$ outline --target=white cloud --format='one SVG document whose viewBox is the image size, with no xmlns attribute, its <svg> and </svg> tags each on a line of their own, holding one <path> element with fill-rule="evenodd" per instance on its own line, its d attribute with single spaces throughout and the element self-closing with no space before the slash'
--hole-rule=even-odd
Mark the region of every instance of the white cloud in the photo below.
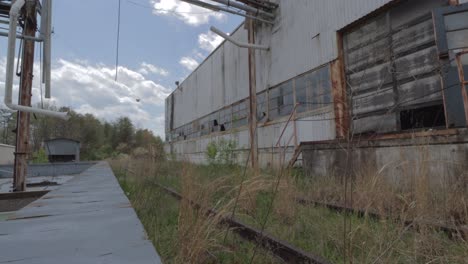
<svg viewBox="0 0 468 264">
<path fill-rule="evenodd" d="M 182 57 L 179 63 L 187 69 L 191 71 L 195 70 L 198 66 L 199 64 L 194 58 L 190 57 Z"/>
<path fill-rule="evenodd" d="M 181 20 L 187 24 L 195 26 L 206 24 L 213 18 L 217 20 L 221 20 L 225 18 L 224 14 L 216 12 L 178 0 L 150 0 L 150 4 L 156 9 L 152 12 L 156 15 L 172 16 L 177 18 Z"/>
<path fill-rule="evenodd" d="M 224 39 L 220 36 L 210 31 L 209 32 L 200 34 L 198 37 L 198 41 L 199 45 L 200 48 L 206 51 L 211 52 L 217 47 L 221 44 Z"/>
<path fill-rule="evenodd" d="M 164 136 L 164 101 L 170 91 L 161 85 L 147 78 L 137 71 L 124 67 L 119 67 L 118 83 L 115 79 L 115 67 L 98 64 L 91 64 L 85 61 L 69 61 L 61 59 L 54 64 L 52 71 L 52 99 L 44 101 L 59 106 L 68 106 L 80 113 L 90 113 L 103 120 L 112 121 L 121 116 L 128 116 L 137 127 L 151 129 L 156 135 Z M 34 78 L 33 91 L 33 105 L 40 101 L 39 78 Z M 0 59 L 0 83 L 4 82 L 5 68 L 5 59 Z M 39 76 L 39 65 L 35 65 L 35 76 Z M 17 98 L 18 89 L 16 84 L 13 98 Z M 3 103 L 3 92 L 0 97 Z"/>
<path fill-rule="evenodd" d="M 144 75 L 155 74 L 166 77 L 169 75 L 169 71 L 166 71 L 168 70 L 156 66 L 145 62 L 142 62 L 140 68 L 138 71 L 140 73 Z"/>
</svg>

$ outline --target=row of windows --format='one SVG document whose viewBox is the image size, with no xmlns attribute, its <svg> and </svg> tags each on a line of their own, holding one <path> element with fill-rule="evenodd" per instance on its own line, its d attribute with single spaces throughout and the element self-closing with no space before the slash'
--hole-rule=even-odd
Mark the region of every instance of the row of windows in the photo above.
<svg viewBox="0 0 468 264">
<path fill-rule="evenodd" d="M 257 118 L 259 122 L 272 121 L 281 117 L 288 116 L 293 112 L 296 103 L 300 104 L 296 110 L 299 113 L 311 111 L 322 108 L 333 103 L 332 102 L 330 72 L 329 66 L 325 66 L 317 70 L 304 74 L 258 94 L 257 95 Z M 170 138 L 171 141 L 183 140 L 195 138 L 217 132 L 226 131 L 248 125 L 249 107 L 249 100 L 245 99 L 232 105 L 176 129 L 171 133 Z"/>
</svg>

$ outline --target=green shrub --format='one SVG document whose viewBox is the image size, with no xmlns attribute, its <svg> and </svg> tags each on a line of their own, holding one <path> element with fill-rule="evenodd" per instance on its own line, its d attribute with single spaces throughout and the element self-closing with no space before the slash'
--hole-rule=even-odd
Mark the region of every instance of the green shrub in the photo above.
<svg viewBox="0 0 468 264">
<path fill-rule="evenodd" d="M 33 163 L 49 163 L 48 158 L 44 149 L 42 148 L 33 154 Z"/>
<path fill-rule="evenodd" d="M 222 139 L 218 141 L 220 142 L 213 141 L 208 144 L 206 152 L 206 156 L 209 164 L 224 165 L 231 165 L 235 164 L 237 157 L 236 150 L 237 146 L 237 142 L 233 140 L 228 140 Z"/>
<path fill-rule="evenodd" d="M 218 147 L 216 142 L 213 141 L 208 144 L 206 152 L 206 156 L 209 163 L 210 164 L 215 164 L 217 163 Z"/>
</svg>

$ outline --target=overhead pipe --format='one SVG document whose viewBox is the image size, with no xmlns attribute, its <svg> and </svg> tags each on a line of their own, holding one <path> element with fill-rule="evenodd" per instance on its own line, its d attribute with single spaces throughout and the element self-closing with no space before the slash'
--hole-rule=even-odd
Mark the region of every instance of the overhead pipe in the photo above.
<svg viewBox="0 0 468 264">
<path fill-rule="evenodd" d="M 43 40 L 40 36 L 39 38 L 37 37 L 25 36 L 17 34 L 16 37 L 16 38 L 21 39 L 30 40 L 38 42 L 43 42 Z M 4 32 L 0 32 L 0 36 L 8 37 L 9 35 L 8 33 Z"/>
<path fill-rule="evenodd" d="M 274 18 L 275 18 L 274 14 L 266 12 L 257 8 L 252 7 L 247 5 L 236 2 L 232 0 L 210 0 L 212 1 L 237 8 L 253 14 L 257 14 L 265 16 L 273 19 Z"/>
<path fill-rule="evenodd" d="M 6 65 L 5 93 L 4 100 L 5 105 L 9 108 L 13 110 L 32 113 L 41 114 L 48 116 L 60 118 L 65 120 L 69 118 L 66 113 L 62 112 L 58 112 L 30 107 L 31 106 L 25 106 L 14 104 L 12 102 L 13 85 L 14 67 L 15 60 L 16 38 L 16 33 L 17 23 L 21 9 L 25 5 L 25 0 L 16 0 L 12 5 L 10 11 L 10 22 L 8 38 L 7 58 Z"/>
<path fill-rule="evenodd" d="M 211 26 L 210 29 L 213 32 L 217 34 L 227 40 L 231 42 L 237 46 L 244 48 L 248 48 L 264 50 L 269 50 L 269 48 L 268 46 L 252 44 L 240 42 L 236 40 L 232 37 L 226 34 L 213 26 Z"/>
<path fill-rule="evenodd" d="M 209 4 L 198 0 L 182 0 L 180 1 L 186 2 L 190 4 L 196 5 L 210 10 L 217 11 L 222 11 L 247 18 L 248 18 L 260 21 L 264 23 L 270 24 L 274 24 L 270 21 L 253 16 L 249 15 L 226 8 L 221 6 Z"/>
</svg>

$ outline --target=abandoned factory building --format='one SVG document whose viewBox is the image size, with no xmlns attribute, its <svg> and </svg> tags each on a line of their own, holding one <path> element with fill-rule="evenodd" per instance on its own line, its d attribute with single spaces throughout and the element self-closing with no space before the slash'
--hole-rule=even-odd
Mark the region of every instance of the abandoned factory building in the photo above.
<svg viewBox="0 0 468 264">
<path fill-rule="evenodd" d="M 468 54 L 464 54 L 468 45 L 468 1 L 428 0 L 391 1 L 387 0 L 332 0 L 322 1 L 300 0 L 272 0 L 278 7 L 272 24 L 255 21 L 254 29 L 255 44 L 265 46 L 269 49 L 255 49 L 255 101 L 257 112 L 254 131 L 255 138 L 251 138 L 249 111 L 249 50 L 226 40 L 181 83 L 166 100 L 166 149 L 178 158 L 197 163 L 206 163 L 206 148 L 209 143 L 223 138 L 236 141 L 237 161 L 245 161 L 252 151 L 258 153 L 256 157 L 260 166 L 274 165 L 281 161 L 280 154 L 286 151 L 286 162 L 292 161 L 307 167 L 311 173 L 319 174 L 342 167 L 344 142 L 354 141 L 354 164 L 365 161 L 381 167 L 399 157 L 416 157 L 420 145 L 428 144 L 428 155 L 436 159 L 467 160 L 467 143 L 468 98 L 462 81 L 467 78 Z M 248 32 L 244 23 L 229 35 L 239 42 L 248 43 Z M 433 155 L 451 155 L 442 157 Z"/>
</svg>

